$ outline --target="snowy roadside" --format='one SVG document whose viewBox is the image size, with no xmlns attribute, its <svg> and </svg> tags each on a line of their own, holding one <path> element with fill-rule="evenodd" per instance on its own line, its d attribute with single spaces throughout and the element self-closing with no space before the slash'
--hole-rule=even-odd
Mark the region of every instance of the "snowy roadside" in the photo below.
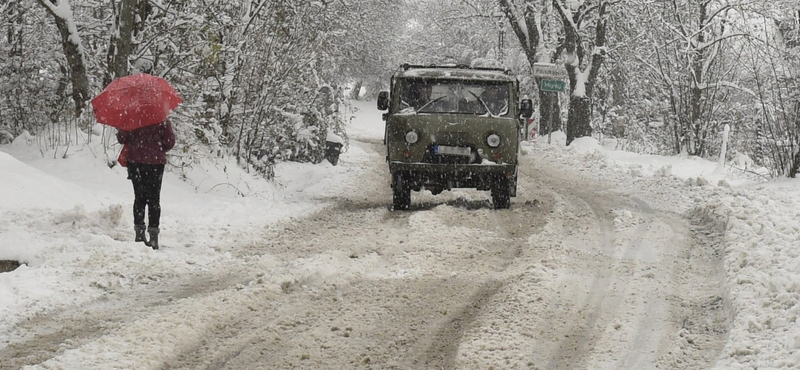
<svg viewBox="0 0 800 370">
<path fill-rule="evenodd" d="M 204 163 L 189 169 L 185 180 L 174 172 L 166 172 L 162 194 L 162 250 L 156 251 L 133 241 L 131 209 L 134 195 L 124 168 L 106 166 L 98 140 L 81 147 L 72 146 L 65 159 L 51 152 L 40 153 L 34 137 L 23 135 L 12 144 L 0 146 L 0 195 L 0 260 L 20 261 L 24 264 L 12 272 L 0 274 L 0 349 L 31 334 L 18 330 L 17 324 L 44 315 L 96 303 L 108 297 L 122 297 L 157 282 L 172 281 L 176 284 L 200 276 L 223 276 L 240 270 L 244 262 L 228 252 L 238 247 L 260 243 L 271 224 L 295 217 L 302 217 L 327 206 L 329 199 L 340 196 L 359 176 L 362 170 L 358 149 L 343 154 L 342 159 L 347 165 L 285 163 L 276 167 L 276 179 L 271 183 L 242 170 L 231 160 Z"/>
<path fill-rule="evenodd" d="M 725 266 L 726 276 L 725 289 L 729 295 L 732 323 L 727 344 L 717 365 L 717 369 L 775 369 L 800 367 L 800 221 L 800 193 L 795 180 L 767 184 L 713 194 L 699 204 L 695 212 L 712 221 L 725 230 Z"/>
<path fill-rule="evenodd" d="M 696 158 L 665 157 L 640 155 L 602 148 L 594 139 L 581 139 L 567 149 L 556 146 L 536 150 L 554 154 L 571 166 L 584 168 L 586 173 L 601 179 L 615 178 L 619 186 L 640 187 L 654 196 L 647 201 L 662 208 L 686 215 L 700 222 L 709 222 L 724 231 L 724 257 L 725 281 L 721 282 L 721 293 L 727 297 L 729 321 L 729 337 L 714 369 L 800 369 L 800 180 L 786 179 L 765 183 L 757 183 L 735 175 L 730 171 L 719 172 L 716 163 Z M 612 169 L 618 176 L 610 176 L 607 169 Z"/>
</svg>

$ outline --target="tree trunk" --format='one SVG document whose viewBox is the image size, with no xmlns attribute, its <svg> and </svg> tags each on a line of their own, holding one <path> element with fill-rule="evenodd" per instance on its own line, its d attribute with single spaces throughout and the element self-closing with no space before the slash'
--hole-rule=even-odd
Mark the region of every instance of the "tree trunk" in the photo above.
<svg viewBox="0 0 800 370">
<path fill-rule="evenodd" d="M 8 19 L 7 30 L 7 40 L 9 45 L 11 45 L 11 49 L 9 53 L 10 56 L 23 56 L 23 39 L 22 35 L 23 17 L 24 8 L 17 2 L 8 5 L 7 14 Z"/>
<path fill-rule="evenodd" d="M 570 83 L 570 105 L 567 126 L 567 146 L 576 138 L 592 135 L 591 121 L 591 106 L 594 89 L 600 69 L 605 57 L 606 36 L 607 26 L 606 13 L 608 2 L 600 1 L 597 8 L 596 21 L 593 40 L 594 50 L 587 52 L 582 45 L 586 42 L 579 31 L 587 19 L 585 14 L 580 17 L 571 18 L 567 11 L 558 0 L 553 0 L 554 7 L 560 15 L 565 31 L 564 48 L 569 59 L 576 59 L 565 63 Z M 584 81 L 579 81 L 578 75 L 583 64 L 588 75 Z M 577 87 L 578 83 L 582 82 L 583 86 Z"/>
<path fill-rule="evenodd" d="M 792 141 L 792 150 L 794 151 L 790 170 L 789 169 L 788 177 L 792 178 L 796 178 L 798 171 L 800 171 L 800 120 L 800 102 L 795 102 L 794 105 L 793 113 L 788 114 L 786 118 L 790 126 L 794 126 L 789 130 Z"/>
<path fill-rule="evenodd" d="M 796 178 L 797 174 L 800 169 L 800 151 L 797 151 L 794 155 L 792 159 L 790 168 L 788 174 L 787 174 L 789 178 Z"/>
<path fill-rule="evenodd" d="M 137 5 L 139 9 L 136 9 L 139 18 L 139 22 L 135 22 L 134 27 L 133 34 L 134 38 L 138 37 L 144 30 L 144 27 L 148 18 L 153 12 L 153 7 L 150 3 L 150 0 L 139 0 Z"/>
<path fill-rule="evenodd" d="M 567 145 L 569 145 L 575 138 L 591 136 L 592 133 L 592 129 L 590 125 L 591 117 L 591 100 L 587 98 L 572 95 L 570 98 L 569 115 L 567 125 Z"/>
<path fill-rule="evenodd" d="M 104 85 L 108 85 L 112 81 L 117 78 L 129 75 L 129 58 L 133 51 L 133 35 L 135 28 L 135 17 L 139 7 L 138 0 L 122 0 L 118 9 L 115 9 L 115 23 L 114 28 L 111 33 L 111 38 L 107 55 L 107 70 L 104 79 Z"/>
<path fill-rule="evenodd" d="M 61 36 L 63 49 L 69 66 L 70 77 L 72 85 L 72 98 L 75 104 L 75 115 L 78 116 L 81 114 L 86 102 L 90 100 L 89 85 L 84 62 L 84 56 L 76 25 L 71 17 L 66 18 L 62 18 L 55 5 L 49 0 L 38 0 L 54 18 L 58 30 Z M 71 14 L 71 8 L 67 7 L 67 9 Z"/>
<path fill-rule="evenodd" d="M 689 154 L 697 156 L 704 154 L 701 145 L 701 130 L 704 125 L 701 121 L 701 116 L 703 101 L 703 91 L 699 86 L 706 78 L 704 75 L 705 64 L 708 63 L 705 48 L 702 49 L 698 48 L 692 51 L 692 71 L 690 113 L 690 123 L 691 127 L 688 131 L 691 136 L 688 142 L 689 147 L 688 150 Z M 703 45 L 706 41 L 704 28 L 708 25 L 707 14 L 707 6 L 704 2 L 699 5 L 699 20 L 700 30 L 697 34 L 697 45 Z"/>
</svg>

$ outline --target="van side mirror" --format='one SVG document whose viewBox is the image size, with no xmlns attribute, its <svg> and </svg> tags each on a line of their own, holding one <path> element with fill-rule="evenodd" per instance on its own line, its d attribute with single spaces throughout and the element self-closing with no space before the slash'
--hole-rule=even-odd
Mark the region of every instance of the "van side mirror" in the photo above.
<svg viewBox="0 0 800 370">
<path fill-rule="evenodd" d="M 523 99 L 520 103 L 520 116 L 524 118 L 530 118 L 533 114 L 533 107 L 532 100 L 530 99 Z"/>
<path fill-rule="evenodd" d="M 389 107 L 389 92 L 387 91 L 380 91 L 378 95 L 377 108 L 382 111 L 387 110 Z"/>
</svg>

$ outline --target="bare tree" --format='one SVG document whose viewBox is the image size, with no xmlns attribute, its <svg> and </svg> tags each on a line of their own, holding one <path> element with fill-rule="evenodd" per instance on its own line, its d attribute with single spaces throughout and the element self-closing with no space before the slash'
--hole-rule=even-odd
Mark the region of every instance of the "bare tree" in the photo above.
<svg viewBox="0 0 800 370">
<path fill-rule="evenodd" d="M 757 124 L 750 127 L 749 133 L 753 138 L 751 146 L 757 161 L 768 167 L 774 175 L 783 175 L 795 178 L 800 168 L 800 73 L 797 69 L 800 65 L 800 9 L 796 8 L 796 4 L 782 4 L 778 2 L 764 5 L 759 16 L 767 27 L 766 32 L 749 38 L 747 44 L 750 48 L 748 52 L 747 66 L 752 77 L 757 105 Z"/>
<path fill-rule="evenodd" d="M 638 56 L 640 62 L 649 68 L 653 79 L 660 81 L 666 93 L 664 100 L 669 102 L 673 149 L 687 154 L 702 156 L 709 153 L 708 141 L 716 137 L 724 121 L 720 109 L 727 107 L 735 108 L 735 105 L 725 105 L 725 100 L 730 99 L 729 90 L 738 86 L 736 76 L 741 74 L 736 70 L 736 52 L 727 41 L 746 36 L 746 32 L 738 31 L 730 26 L 738 19 L 747 19 L 744 15 L 738 14 L 740 6 L 701 0 L 692 0 L 687 3 L 672 0 L 653 7 L 650 19 L 656 19 L 655 23 L 650 24 L 652 31 L 643 35 L 652 47 L 652 57 Z"/>
</svg>

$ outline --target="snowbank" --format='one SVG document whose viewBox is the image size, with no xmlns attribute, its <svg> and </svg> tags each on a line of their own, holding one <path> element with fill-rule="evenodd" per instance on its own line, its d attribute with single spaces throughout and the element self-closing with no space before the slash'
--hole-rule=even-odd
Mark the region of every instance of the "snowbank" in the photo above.
<svg viewBox="0 0 800 370">
<path fill-rule="evenodd" d="M 548 150 L 558 151 L 572 165 L 586 168 L 599 178 L 608 177 L 607 168 L 627 176 L 633 186 L 653 186 L 653 179 L 660 180 L 662 188 L 654 191 L 661 198 L 674 200 L 674 205 L 667 205 L 701 222 L 711 222 L 724 232 L 724 260 L 725 278 L 722 288 L 727 300 L 729 320 L 729 338 L 714 369 L 800 369 L 800 179 L 786 179 L 769 182 L 756 182 L 750 177 L 737 175 L 738 171 L 733 168 L 720 172 L 717 163 L 695 157 L 686 158 L 642 155 L 605 148 L 597 140 L 590 138 L 577 139 L 568 147 L 564 148 L 563 133 L 555 133 L 553 143 Z M 547 147 L 547 138 L 543 137 L 525 146 Z M 738 159 L 733 165 L 740 165 L 744 162 Z"/>
</svg>

